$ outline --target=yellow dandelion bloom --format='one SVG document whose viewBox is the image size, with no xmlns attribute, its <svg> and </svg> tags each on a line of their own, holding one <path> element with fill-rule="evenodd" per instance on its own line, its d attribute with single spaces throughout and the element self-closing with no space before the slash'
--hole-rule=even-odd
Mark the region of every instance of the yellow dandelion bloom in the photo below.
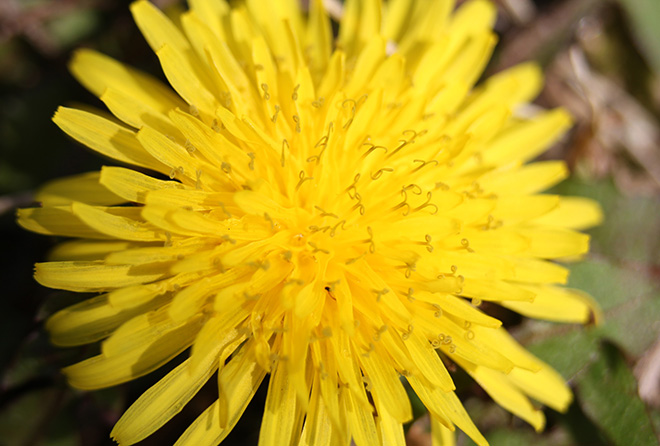
<svg viewBox="0 0 660 446">
<path fill-rule="evenodd" d="M 589 237 L 577 231 L 600 221 L 599 206 L 587 200 L 539 193 L 567 177 L 562 161 L 529 162 L 558 138 L 572 123 L 561 108 L 523 117 L 519 108 L 537 94 L 543 81 L 537 67 L 527 63 L 501 73 L 474 87 L 493 49 L 495 7 L 486 0 L 469 0 L 454 11 L 454 0 L 347 0 L 335 40 L 321 0 L 311 0 L 308 14 L 293 0 L 247 0 L 231 7 L 223 0 L 190 0 L 190 10 L 172 19 L 144 0 L 130 6 L 137 25 L 157 55 L 170 86 L 94 51 L 78 50 L 70 65 L 75 78 L 102 100 L 112 114 L 61 107 L 53 121 L 72 138 L 127 167 L 112 167 L 51 183 L 37 195 L 42 207 L 19 210 L 19 224 L 41 234 L 74 237 L 57 246 L 48 262 L 36 264 L 36 279 L 48 288 L 102 293 L 53 315 L 47 325 L 54 343 L 63 347 L 102 341 L 100 354 L 63 369 L 73 387 L 92 390 L 116 385 L 149 373 L 189 348 L 189 357 L 142 395 L 118 421 L 111 435 L 121 445 L 135 444 L 172 419 L 211 377 L 218 376 L 219 397 L 181 436 L 176 445 L 217 445 L 230 432 L 265 377 L 270 375 L 259 445 L 282 445 L 405 445 L 402 425 L 413 417 L 404 383 L 408 383 L 431 413 L 435 441 L 449 444 L 456 425 L 480 445 L 487 444 L 456 397 L 448 363 L 459 364 L 501 406 L 541 430 L 545 417 L 529 398 L 561 411 L 571 402 L 571 393 L 558 373 L 523 349 L 480 305 L 486 300 L 530 317 L 569 322 L 587 322 L 598 312 L 587 295 L 564 287 L 568 271 L 552 260 L 586 254 Z"/>
</svg>

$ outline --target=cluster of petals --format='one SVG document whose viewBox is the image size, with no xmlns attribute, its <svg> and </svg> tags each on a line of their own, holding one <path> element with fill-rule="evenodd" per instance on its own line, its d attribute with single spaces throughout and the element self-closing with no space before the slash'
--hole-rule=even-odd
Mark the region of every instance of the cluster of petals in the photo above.
<svg viewBox="0 0 660 446">
<path fill-rule="evenodd" d="M 451 370 L 458 365 L 503 407 L 540 430 L 546 421 L 536 402 L 563 411 L 571 401 L 571 392 L 557 373 L 518 344 L 486 309 L 500 306 L 529 317 L 573 323 L 592 321 L 598 313 L 588 295 L 565 287 L 568 270 L 555 261 L 586 254 L 589 238 L 579 231 L 600 221 L 599 207 L 587 199 L 541 194 L 568 174 L 562 161 L 531 162 L 572 125 L 566 111 L 530 109 L 526 104 L 538 94 L 543 79 L 536 65 L 525 64 L 506 70 L 475 86 L 493 50 L 495 7 L 486 0 L 469 0 L 456 9 L 452 0 L 347 0 L 334 38 L 331 21 L 319 0 L 311 0 L 306 12 L 293 0 L 246 0 L 230 7 L 224 0 L 189 0 L 190 10 L 171 18 L 144 0 L 131 5 L 134 20 L 158 58 L 168 84 L 91 50 L 79 50 L 71 61 L 72 74 L 104 103 L 111 113 L 61 107 L 54 116 L 55 123 L 72 138 L 121 165 L 48 183 L 36 196 L 42 206 L 19 210 L 19 224 L 38 233 L 73 238 L 58 245 L 47 262 L 36 264 L 36 280 L 50 288 L 98 294 L 51 316 L 47 325 L 55 345 L 72 346 L 101 341 L 100 354 L 63 369 L 72 387 L 93 390 L 123 383 L 153 371 L 186 351 L 185 359 L 145 393 L 124 413 L 111 434 L 121 446 L 137 443 L 164 425 L 212 378 L 218 381 L 218 397 L 183 434 L 176 445 L 215 446 L 232 430 L 265 377 L 270 376 L 259 445 L 405 445 L 402 425 L 413 418 L 408 392 L 413 390 L 430 412 L 435 440 L 448 445 L 456 425 L 480 445 L 487 444 L 456 396 Z"/>
</svg>

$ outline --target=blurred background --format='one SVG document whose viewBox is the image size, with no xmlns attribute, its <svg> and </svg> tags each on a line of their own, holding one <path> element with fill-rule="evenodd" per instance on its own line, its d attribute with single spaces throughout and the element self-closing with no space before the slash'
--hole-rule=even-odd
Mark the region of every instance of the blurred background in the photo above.
<svg viewBox="0 0 660 446">
<path fill-rule="evenodd" d="M 548 427 L 540 434 L 500 408 L 459 370 L 453 373 L 466 408 L 493 446 L 538 445 L 568 446 L 597 445 L 656 445 L 660 436 L 660 136 L 660 0 L 497 0 L 500 12 L 496 30 L 501 38 L 487 75 L 526 60 L 535 60 L 546 69 L 546 87 L 536 103 L 545 107 L 565 106 L 577 121 L 569 134 L 543 157 L 566 160 L 573 175 L 552 192 L 593 197 L 602 204 L 607 220 L 592 232 L 592 251 L 585 261 L 571 267 L 570 285 L 588 291 L 601 305 L 604 316 L 602 324 L 586 327 L 525 320 L 511 313 L 498 314 L 522 343 L 561 372 L 575 391 L 575 400 L 566 415 L 547 409 Z M 110 428 L 130 403 L 168 370 L 161 370 L 127 385 L 90 393 L 69 389 L 58 369 L 96 353 L 98 346 L 63 350 L 50 346 L 42 325 L 48 314 L 82 297 L 39 287 L 32 279 L 32 263 L 43 260 L 56 239 L 25 232 L 15 225 L 15 208 L 30 205 L 35 188 L 52 178 L 98 169 L 105 161 L 68 139 L 50 120 L 58 105 L 102 104 L 74 81 L 65 68 L 73 49 L 88 46 L 161 77 L 157 60 L 140 35 L 128 12 L 128 2 L 116 0 L 0 0 L 0 285 L 0 446 L 47 446 L 110 445 Z M 215 397 L 215 382 L 211 382 L 173 421 L 141 445 L 169 445 Z M 225 444 L 256 444 L 265 394 L 263 387 Z M 431 445 L 427 419 L 418 403 L 417 420 L 406 428 L 409 445 Z M 186 7 L 180 0 L 154 1 L 166 11 Z M 474 444 L 460 435 L 458 445 Z"/>
</svg>

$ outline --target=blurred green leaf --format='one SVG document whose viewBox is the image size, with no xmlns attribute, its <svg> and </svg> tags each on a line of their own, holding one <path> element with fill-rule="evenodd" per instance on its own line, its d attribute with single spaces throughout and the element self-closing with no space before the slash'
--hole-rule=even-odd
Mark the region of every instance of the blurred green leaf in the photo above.
<svg viewBox="0 0 660 446">
<path fill-rule="evenodd" d="M 621 353 L 613 344 L 603 343 L 597 353 L 597 358 L 584 373 L 579 375 L 576 381 L 579 400 L 585 412 L 609 437 L 616 446 L 656 446 L 658 442 L 644 404 L 637 393 L 637 386 L 635 378 L 626 363 Z"/>
<path fill-rule="evenodd" d="M 91 10 L 75 9 L 68 13 L 51 21 L 47 26 L 56 39 L 60 47 L 67 47 L 78 43 L 81 39 L 90 34 L 98 27 L 98 18 L 96 13 Z"/>
<path fill-rule="evenodd" d="M 657 0 L 620 0 L 621 5 L 623 6 L 627 13 L 631 22 L 631 28 L 638 41 L 641 50 L 656 73 L 660 74 L 660 38 L 658 38 L 658 23 L 660 23 L 660 2 Z"/>
</svg>

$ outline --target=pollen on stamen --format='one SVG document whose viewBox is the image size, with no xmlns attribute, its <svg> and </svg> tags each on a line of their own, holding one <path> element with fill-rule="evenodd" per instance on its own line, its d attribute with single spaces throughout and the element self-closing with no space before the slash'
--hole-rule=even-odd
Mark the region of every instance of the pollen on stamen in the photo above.
<svg viewBox="0 0 660 446">
<path fill-rule="evenodd" d="M 301 129 L 300 118 L 298 115 L 293 115 L 293 121 L 295 122 L 296 126 L 295 125 L 295 130 L 297 133 L 301 133 Z"/>
<path fill-rule="evenodd" d="M 407 331 L 403 332 L 401 336 L 401 338 L 405 341 L 409 339 L 412 334 L 414 330 L 414 326 L 411 324 L 407 326 Z"/>
<path fill-rule="evenodd" d="M 351 114 L 350 118 L 346 121 L 342 127 L 343 127 L 343 129 L 347 130 L 352 123 L 354 119 L 356 114 L 357 104 L 355 100 L 350 98 L 345 100 L 344 100 L 341 107 L 345 108 L 346 104 L 352 104 L 351 109 Z"/>
<path fill-rule="evenodd" d="M 368 358 L 373 351 L 375 351 L 375 345 L 371 342 L 370 341 L 368 348 L 362 355 L 363 357 Z M 364 379 L 366 384 L 368 378 L 365 376 L 363 376 L 363 381 Z M 367 388 L 368 388 L 370 384 L 367 384 Z"/>
<path fill-rule="evenodd" d="M 273 220 L 267 212 L 265 212 L 264 215 L 265 220 L 270 224 L 270 228 L 272 232 L 273 231 L 275 230 L 275 224 Z"/>
<path fill-rule="evenodd" d="M 373 229 L 369 226 L 366 229 L 369 236 L 369 239 L 365 240 L 366 243 L 369 243 L 369 251 L 371 254 L 375 253 L 375 246 Z"/>
<path fill-rule="evenodd" d="M 407 292 L 406 295 L 407 298 L 409 302 L 413 302 L 417 300 L 416 299 L 413 294 L 414 294 L 414 289 L 410 287 Z"/>
<path fill-rule="evenodd" d="M 364 159 L 372 153 L 374 153 L 376 149 L 380 149 L 384 150 L 385 154 L 389 153 L 387 147 L 379 145 L 375 145 L 369 142 L 366 142 L 361 145 L 368 145 L 372 146 L 360 157 Z"/>
<path fill-rule="evenodd" d="M 428 190 L 427 194 L 427 198 L 425 202 L 421 205 L 414 209 L 413 208 L 413 212 L 421 211 L 422 210 L 428 207 L 434 208 L 434 210 L 430 213 L 433 215 L 437 214 L 437 213 L 439 209 L 437 205 L 433 203 L 430 202 L 432 198 L 432 192 Z"/>
<path fill-rule="evenodd" d="M 185 149 L 187 150 L 189 154 L 193 154 L 196 150 L 196 147 L 187 139 L 184 144 Z"/>
<path fill-rule="evenodd" d="M 394 169 L 389 167 L 385 167 L 387 168 L 382 168 L 378 170 L 375 174 L 373 173 L 370 175 L 372 180 L 376 180 L 380 178 L 385 172 L 394 172 Z"/>
<path fill-rule="evenodd" d="M 301 170 L 299 173 L 299 181 L 296 186 L 294 190 L 298 191 L 304 182 L 315 179 L 313 177 L 309 177 L 305 176 L 305 172 Z"/>
<path fill-rule="evenodd" d="M 474 253 L 474 251 L 470 246 L 469 240 L 465 238 L 464 237 L 461 241 L 461 243 L 462 247 L 466 249 L 468 252 L 473 253 Z"/>
<path fill-rule="evenodd" d="M 387 294 L 391 291 L 389 289 L 385 288 L 381 290 L 374 289 L 373 291 L 376 295 L 376 302 L 380 302 L 383 295 Z"/>
<path fill-rule="evenodd" d="M 275 112 L 271 118 L 271 120 L 274 124 L 277 122 L 277 118 L 280 111 L 280 107 L 279 105 L 275 105 Z"/>
<path fill-rule="evenodd" d="M 425 237 L 425 243 L 427 251 L 431 253 L 434 251 L 434 248 L 431 243 L 432 242 L 432 238 L 430 234 L 426 234 Z"/>
<path fill-rule="evenodd" d="M 164 243 L 164 247 L 171 247 L 172 245 L 172 235 L 169 231 L 165 231 L 165 233 L 164 234 L 166 239 Z"/>
<path fill-rule="evenodd" d="M 228 219 L 232 217 L 232 215 L 226 208 L 225 204 L 222 202 L 220 202 L 219 205 L 221 209 Z"/>
<path fill-rule="evenodd" d="M 280 161 L 281 167 L 285 167 L 285 147 L 288 151 L 289 149 L 289 144 L 287 140 L 288 139 L 283 139 L 282 143 L 281 156 Z"/>
<path fill-rule="evenodd" d="M 336 234 L 337 229 L 341 226 L 341 230 L 345 230 L 345 226 L 346 220 L 342 220 L 340 221 L 332 227 L 329 233 L 330 237 L 334 237 Z"/>
<path fill-rule="evenodd" d="M 263 97 L 267 102 L 270 98 L 270 96 L 268 84 L 262 82 L 261 87 L 264 93 L 263 96 Z"/>
<path fill-rule="evenodd" d="M 229 235 L 226 234 L 220 237 L 224 241 L 228 242 L 233 245 L 234 245 L 238 242 L 236 240 L 231 238 Z"/>
<path fill-rule="evenodd" d="M 339 218 L 338 215 L 334 214 L 335 213 L 330 213 L 326 211 L 317 205 L 316 205 L 313 207 L 321 212 L 321 217 L 328 217 Z"/>
<path fill-rule="evenodd" d="M 388 326 L 386 325 L 381 325 L 383 326 L 379 327 L 376 333 L 375 335 L 374 333 L 373 339 L 375 342 L 379 342 L 382 335 L 383 334 L 388 330 Z"/>
<path fill-rule="evenodd" d="M 308 243 L 313 249 L 312 253 L 322 252 L 322 253 L 326 254 L 330 254 L 330 251 L 326 249 L 318 247 L 319 246 L 315 243 L 311 241 L 308 242 Z"/>
<path fill-rule="evenodd" d="M 413 274 L 411 273 L 416 271 L 416 262 L 406 262 L 405 267 L 404 265 L 405 271 L 404 275 L 408 280 L 411 276 Z"/>
</svg>

